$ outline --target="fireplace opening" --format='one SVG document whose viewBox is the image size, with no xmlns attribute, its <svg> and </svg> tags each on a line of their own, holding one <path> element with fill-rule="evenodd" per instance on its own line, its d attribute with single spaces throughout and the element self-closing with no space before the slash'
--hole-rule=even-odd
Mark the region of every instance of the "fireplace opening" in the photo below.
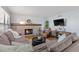
<svg viewBox="0 0 79 59">
<path fill-rule="evenodd" d="M 33 34 L 33 29 L 25 29 L 25 35 L 32 34 Z"/>
</svg>

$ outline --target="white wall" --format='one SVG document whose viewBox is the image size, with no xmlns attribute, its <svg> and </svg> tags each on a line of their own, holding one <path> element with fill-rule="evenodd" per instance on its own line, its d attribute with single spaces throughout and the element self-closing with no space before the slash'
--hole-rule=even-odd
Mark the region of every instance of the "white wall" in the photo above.
<svg viewBox="0 0 79 59">
<path fill-rule="evenodd" d="M 71 32 L 76 32 L 79 36 L 79 26 L 78 28 L 79 24 L 79 11 L 77 10 L 73 10 L 75 11 L 68 12 L 64 13 L 66 12 L 62 13 L 61 13 L 51 17 L 46 17 L 48 18 L 44 17 L 34 17 L 28 16 L 27 19 L 30 18 L 32 21 L 32 23 L 42 24 L 43 26 L 41 27 L 44 27 L 44 22 L 47 20 L 49 20 L 50 24 L 49 22 L 50 26 L 49 27 L 53 29 L 55 29 L 53 22 L 53 20 L 57 19 L 58 18 L 65 18 L 66 22 L 66 27 L 65 25 L 66 31 Z M 11 21 L 12 23 L 15 22 L 13 23 L 17 22 L 16 23 L 22 20 L 26 20 L 23 18 L 26 16 L 18 15 L 14 15 L 11 17 Z"/>
<path fill-rule="evenodd" d="M 49 17 L 49 19 L 54 20 L 58 18 L 65 18 L 66 22 L 66 27 L 65 25 L 66 31 L 71 32 L 76 32 L 79 37 L 79 11 L 77 10 L 74 11 L 68 12 L 59 14 L 55 16 L 51 17 Z M 51 20 L 50 22 L 51 24 L 49 25 L 53 28 L 54 28 L 54 24 L 51 23 Z M 61 15 L 60 17 L 58 16 Z"/>
</svg>

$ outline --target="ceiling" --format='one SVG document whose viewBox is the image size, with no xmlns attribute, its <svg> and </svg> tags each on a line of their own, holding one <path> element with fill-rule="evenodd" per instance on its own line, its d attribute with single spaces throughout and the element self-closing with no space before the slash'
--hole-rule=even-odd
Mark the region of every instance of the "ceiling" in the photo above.
<svg viewBox="0 0 79 59">
<path fill-rule="evenodd" d="M 12 14 L 24 15 L 31 16 L 52 16 L 60 13 L 69 12 L 75 10 L 79 10 L 79 7 L 77 6 L 5 6 L 5 9 L 9 9 L 7 10 Z"/>
</svg>

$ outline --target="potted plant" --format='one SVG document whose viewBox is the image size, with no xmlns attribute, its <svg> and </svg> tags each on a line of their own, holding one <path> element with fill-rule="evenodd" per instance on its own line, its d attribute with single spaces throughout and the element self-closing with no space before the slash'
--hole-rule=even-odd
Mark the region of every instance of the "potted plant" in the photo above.
<svg viewBox="0 0 79 59">
<path fill-rule="evenodd" d="M 49 20 L 45 21 L 45 29 L 48 29 L 49 27 L 49 21 L 47 21 Z"/>
</svg>

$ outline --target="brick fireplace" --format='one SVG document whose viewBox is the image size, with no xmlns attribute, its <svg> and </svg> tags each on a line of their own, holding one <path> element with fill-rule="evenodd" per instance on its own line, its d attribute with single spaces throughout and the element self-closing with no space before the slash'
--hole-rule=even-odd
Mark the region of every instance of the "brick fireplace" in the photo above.
<svg viewBox="0 0 79 59">
<path fill-rule="evenodd" d="M 23 35 L 33 34 L 36 33 L 32 31 L 36 30 L 40 30 L 39 29 L 41 26 L 41 24 L 17 24 L 13 23 L 12 25 L 11 23 L 11 28 L 19 33 Z"/>
</svg>

